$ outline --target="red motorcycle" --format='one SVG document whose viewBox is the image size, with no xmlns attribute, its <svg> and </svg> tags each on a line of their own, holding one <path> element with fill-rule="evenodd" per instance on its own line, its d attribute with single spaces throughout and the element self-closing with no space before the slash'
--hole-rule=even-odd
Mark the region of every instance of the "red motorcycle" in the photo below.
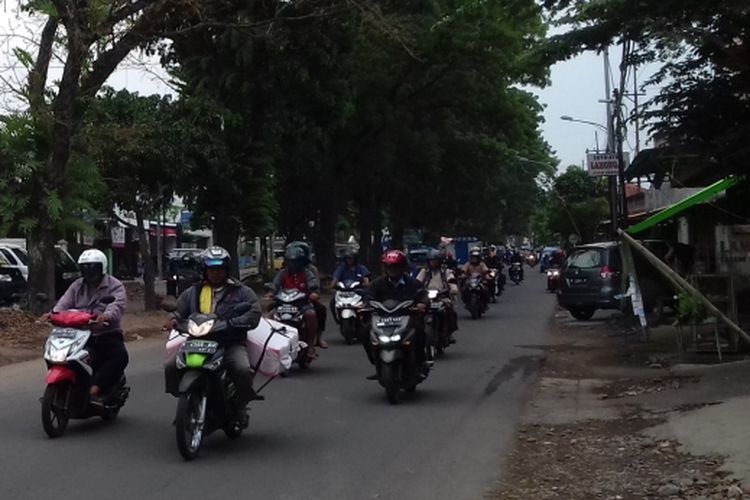
<svg viewBox="0 0 750 500">
<path fill-rule="evenodd" d="M 89 392 L 95 359 L 94 361 L 87 347 L 91 334 L 91 328 L 97 315 L 86 311 L 71 310 L 51 314 L 50 319 L 53 329 L 45 344 L 44 357 L 48 370 L 45 380 L 46 389 L 41 399 L 42 409 L 42 423 L 45 431 L 51 438 L 62 436 L 66 429 L 69 419 L 85 419 L 98 416 L 105 420 L 115 419 L 128 397 L 130 390 L 126 385 L 124 374 L 108 396 L 106 405 L 95 405 L 90 403 Z M 114 302 L 114 297 L 105 297 L 100 302 L 109 303 Z"/>
</svg>

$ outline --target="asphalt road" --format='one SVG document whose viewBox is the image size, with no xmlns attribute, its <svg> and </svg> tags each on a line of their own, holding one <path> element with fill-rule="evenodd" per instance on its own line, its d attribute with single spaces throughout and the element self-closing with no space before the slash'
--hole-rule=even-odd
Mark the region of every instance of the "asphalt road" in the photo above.
<svg viewBox="0 0 750 500">
<path fill-rule="evenodd" d="M 78 498 L 83 499 L 219 498 L 310 499 L 478 499 L 491 490 L 512 443 L 513 432 L 542 353 L 538 346 L 545 343 L 554 297 L 545 293 L 541 274 L 527 269 L 527 280 L 520 286 L 511 285 L 486 316 L 474 322 L 461 310 L 459 338 L 414 395 L 404 395 L 401 404 L 390 407 L 379 384 L 364 379 L 372 371 L 360 346 L 345 346 L 330 326 L 326 336 L 332 343 L 306 373 L 294 372 L 291 377 L 274 381 L 265 389 L 266 401 L 254 404 L 249 428 L 239 440 L 229 442 L 220 431 L 208 437 L 197 461 L 184 463 L 177 451 L 172 425 L 176 400 L 162 392 L 162 342 L 158 338 L 130 344 L 131 362 L 128 373 L 132 395 L 117 421 L 106 423 L 97 419 L 72 421 L 64 438 L 49 440 L 41 428 L 39 399 L 45 370 L 41 360 L 0 368 L 0 499 Z"/>
</svg>

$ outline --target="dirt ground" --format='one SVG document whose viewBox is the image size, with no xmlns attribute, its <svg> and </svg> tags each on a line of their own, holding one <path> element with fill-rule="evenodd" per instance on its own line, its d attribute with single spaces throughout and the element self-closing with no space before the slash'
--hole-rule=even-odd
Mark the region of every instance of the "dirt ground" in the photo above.
<svg viewBox="0 0 750 500">
<path fill-rule="evenodd" d="M 50 330 L 50 326 L 46 324 L 37 322 L 35 316 L 21 310 L 3 309 L 0 312 L 0 366 L 36 358 L 41 356 L 42 350 Z M 147 312 L 140 311 L 126 313 L 123 319 L 122 324 L 127 342 L 137 340 L 161 333 L 161 328 L 167 316 L 165 312 L 159 311 Z"/>
<path fill-rule="evenodd" d="M 644 340 L 630 322 L 616 316 L 584 323 L 571 320 L 565 312 L 559 311 L 552 322 L 554 345 L 546 347 L 546 357 L 535 389 L 518 432 L 515 448 L 505 465 L 501 482 L 488 498 L 507 499 L 618 499 L 675 498 L 687 499 L 744 498 L 741 486 L 720 468 L 724 460 L 718 456 L 692 456 L 681 451 L 677 442 L 655 438 L 641 432 L 663 422 L 668 412 L 685 411 L 695 406 L 673 395 L 700 381 L 696 376 L 675 376 L 668 368 L 677 360 L 669 337 Z M 661 398 L 668 393 L 676 406 L 662 411 L 642 407 L 640 398 Z"/>
</svg>

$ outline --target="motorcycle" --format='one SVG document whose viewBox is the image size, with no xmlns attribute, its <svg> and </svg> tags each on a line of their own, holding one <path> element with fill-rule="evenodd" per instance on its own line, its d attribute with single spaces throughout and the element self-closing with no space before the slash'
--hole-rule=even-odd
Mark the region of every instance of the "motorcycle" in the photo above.
<svg viewBox="0 0 750 500">
<path fill-rule="evenodd" d="M 400 391 L 414 392 L 418 384 L 424 380 L 426 376 L 418 365 L 414 343 L 416 331 L 410 320 L 414 309 L 414 301 L 398 302 L 394 300 L 388 300 L 384 302 L 371 301 L 370 306 L 372 313 L 370 337 L 375 357 L 375 362 L 379 383 L 385 390 L 387 399 L 390 404 L 398 404 L 400 397 Z"/>
<path fill-rule="evenodd" d="M 559 289 L 561 277 L 561 272 L 560 268 L 555 266 L 548 268 L 546 272 L 547 280 L 547 291 L 554 293 Z"/>
<path fill-rule="evenodd" d="M 450 344 L 446 331 L 446 306 L 444 299 L 449 297 L 449 290 L 442 290 L 432 289 L 428 291 L 428 297 L 430 301 L 429 312 L 425 319 L 427 339 L 427 361 L 433 363 L 435 359 L 443 354 L 445 350 Z"/>
<path fill-rule="evenodd" d="M 491 286 L 490 294 L 493 296 L 492 300 L 495 301 L 494 297 L 501 296 L 504 290 L 505 282 L 505 277 L 502 271 L 495 268 L 491 268 L 489 275 Z"/>
<path fill-rule="evenodd" d="M 470 312 L 472 319 L 477 319 L 486 311 L 488 306 L 487 291 L 482 276 L 475 274 L 468 277 L 464 290 L 463 298 L 465 306 Z"/>
<path fill-rule="evenodd" d="M 310 303 L 308 295 L 301 291 L 296 289 L 283 289 L 278 292 L 274 298 L 275 303 L 274 308 L 273 319 L 280 322 L 295 328 L 301 333 L 306 332 L 304 317 L 304 306 Z M 311 361 L 307 353 L 308 343 L 300 341 L 300 349 L 296 361 L 301 369 L 307 369 Z"/>
<path fill-rule="evenodd" d="M 70 310 L 51 314 L 50 318 L 53 328 L 45 344 L 44 357 L 48 370 L 45 380 L 46 388 L 40 401 L 42 406 L 41 416 L 43 428 L 49 437 L 55 438 L 63 435 L 70 419 L 85 419 L 97 416 L 106 421 L 115 419 L 128 398 L 130 390 L 123 375 L 110 393 L 104 396 L 105 405 L 92 404 L 89 393 L 95 360 L 87 348 L 91 335 L 91 328 L 95 321 L 97 315 L 86 311 Z M 104 297 L 99 302 L 105 304 L 114 303 L 115 297 Z"/>
<path fill-rule="evenodd" d="M 519 262 L 515 262 L 510 265 L 509 271 L 509 276 L 512 281 L 518 286 L 522 280 L 521 274 L 522 272 L 522 264 Z"/>
<path fill-rule="evenodd" d="M 185 460 L 192 460 L 197 457 L 204 437 L 221 428 L 229 439 L 237 439 L 248 425 L 248 412 L 234 410 L 230 403 L 235 393 L 235 387 L 227 373 L 224 361 L 224 350 L 215 339 L 228 327 L 227 322 L 219 319 L 214 315 L 194 313 L 187 320 L 179 323 L 170 333 L 168 342 L 173 342 L 179 337 L 184 337 L 183 343 L 179 345 L 175 362 L 180 375 L 175 423 L 177 446 L 180 453 Z M 242 305 L 246 309 L 234 311 L 238 314 L 245 313 L 250 306 Z M 263 396 L 256 396 L 255 400 L 262 400 Z"/>
<path fill-rule="evenodd" d="M 344 339 L 347 345 L 352 345 L 354 338 L 359 338 L 363 331 L 362 324 L 359 317 L 359 312 L 362 307 L 364 302 L 362 296 L 362 287 L 359 281 L 338 282 L 334 300 L 335 313 L 339 321 L 340 332 Z"/>
</svg>

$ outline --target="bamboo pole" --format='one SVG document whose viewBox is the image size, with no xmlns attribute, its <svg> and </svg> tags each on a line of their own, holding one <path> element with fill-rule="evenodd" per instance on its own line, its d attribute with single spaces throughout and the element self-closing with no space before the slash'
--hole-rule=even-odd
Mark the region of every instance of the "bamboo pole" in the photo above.
<svg viewBox="0 0 750 500">
<path fill-rule="evenodd" d="M 685 290 L 692 294 L 699 299 L 711 314 L 715 316 L 729 327 L 733 331 L 740 335 L 746 342 L 750 343 L 750 336 L 722 312 L 717 308 L 698 290 L 691 285 L 677 273 L 626 232 L 619 228 L 618 233 L 631 247 L 636 249 L 641 254 L 661 273 L 678 288 Z"/>
</svg>

